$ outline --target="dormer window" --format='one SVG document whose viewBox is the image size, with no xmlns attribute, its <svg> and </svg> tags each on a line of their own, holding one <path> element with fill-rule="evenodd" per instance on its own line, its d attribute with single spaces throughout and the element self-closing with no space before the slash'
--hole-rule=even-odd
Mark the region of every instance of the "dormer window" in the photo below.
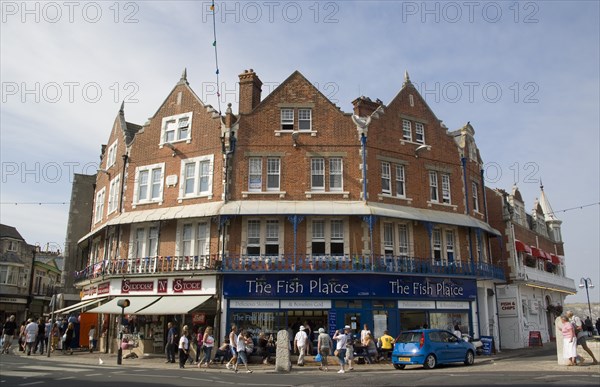
<svg viewBox="0 0 600 387">
<path fill-rule="evenodd" d="M 117 141 L 114 141 L 108 149 L 106 163 L 106 167 L 107 169 L 114 165 L 116 160 L 117 146 Z"/>
<path fill-rule="evenodd" d="M 165 143 L 171 143 L 181 141 L 191 141 L 191 128 L 192 112 L 190 112 L 163 118 L 161 133 L 161 145 Z"/>
</svg>

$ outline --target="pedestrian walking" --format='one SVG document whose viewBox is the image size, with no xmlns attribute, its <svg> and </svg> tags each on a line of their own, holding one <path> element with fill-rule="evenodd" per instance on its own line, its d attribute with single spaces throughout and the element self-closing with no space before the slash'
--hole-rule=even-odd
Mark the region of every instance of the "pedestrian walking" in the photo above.
<svg viewBox="0 0 600 387">
<path fill-rule="evenodd" d="M 352 335 L 352 331 L 350 327 L 347 328 L 349 329 L 345 329 L 345 334 L 347 335 L 346 348 L 346 355 L 345 359 L 347 364 L 348 364 L 348 371 L 354 370 L 353 366 L 354 352 L 354 341 Z"/>
<path fill-rule="evenodd" d="M 238 353 L 237 352 L 237 339 L 238 341 L 237 326 L 232 324 L 231 329 L 229 335 L 230 347 L 232 358 L 227 362 L 226 367 L 227 369 L 231 369 L 236 366 Z"/>
<path fill-rule="evenodd" d="M 167 338 L 166 347 L 167 359 L 166 363 L 175 363 L 175 349 L 178 343 L 178 337 L 177 339 L 178 333 L 176 328 L 172 322 L 168 322 L 167 327 L 168 331 L 167 332 Z"/>
<path fill-rule="evenodd" d="M 304 359 L 306 352 L 306 347 L 308 339 L 307 333 L 305 332 L 305 328 L 303 325 L 299 325 L 299 330 L 296 334 L 294 338 L 294 349 L 298 354 L 297 366 L 304 366 Z"/>
<path fill-rule="evenodd" d="M 237 360 L 234 367 L 234 372 L 238 373 L 238 365 L 243 362 L 247 373 L 252 373 L 253 371 L 249 369 L 248 364 L 247 351 L 246 353 L 247 347 L 252 341 L 252 340 L 246 333 L 245 329 L 241 329 L 240 333 L 237 338 Z"/>
<path fill-rule="evenodd" d="M 188 328 L 186 324 L 182 329 L 182 333 L 179 342 L 178 346 L 179 352 L 179 366 L 181 369 L 185 368 L 185 364 L 187 360 L 189 352 L 189 345 L 190 343 L 188 337 Z"/>
<path fill-rule="evenodd" d="M 73 353 L 72 347 L 72 343 L 74 336 L 74 324 L 71 322 L 69 322 L 64 336 L 65 338 L 63 346 L 63 352 L 66 354 L 68 351 L 71 356 Z"/>
<path fill-rule="evenodd" d="M 343 332 L 336 330 L 332 340 L 336 340 L 336 349 L 334 353 L 338 358 L 340 363 L 340 369 L 337 373 L 346 373 L 344 368 L 345 364 L 347 340 L 348 336 L 345 332 L 350 330 L 350 326 L 346 325 Z"/>
<path fill-rule="evenodd" d="M 97 334 L 96 330 L 95 325 L 92 325 L 89 330 L 88 332 L 89 346 L 89 351 L 91 354 L 96 346 L 96 340 Z"/>
<path fill-rule="evenodd" d="M 34 347 L 34 353 L 38 351 L 39 348 L 39 354 L 43 354 L 45 349 L 45 343 L 46 333 L 45 329 L 46 325 L 44 320 L 41 316 L 37 321 L 38 327 L 38 331 Z"/>
<path fill-rule="evenodd" d="M 211 358 L 212 354 L 212 350 L 214 346 L 214 342 L 213 329 L 212 327 L 207 327 L 204 332 L 202 339 L 201 349 L 203 353 L 203 359 L 198 363 L 198 367 L 201 367 L 202 364 L 205 363 L 207 369 L 212 362 Z"/>
<path fill-rule="evenodd" d="M 321 356 L 321 364 L 319 369 L 328 372 L 328 356 L 330 355 L 333 344 L 330 336 L 326 333 L 324 328 L 319 328 L 318 332 L 317 343 L 317 351 Z"/>
<path fill-rule="evenodd" d="M 4 325 L 2 333 L 3 339 L 3 344 L 1 350 L 2 353 L 8 354 L 12 345 L 12 343 L 17 328 L 16 319 L 15 315 L 11 315 L 7 320 Z"/>
<path fill-rule="evenodd" d="M 50 336 L 51 334 L 51 342 L 50 346 L 51 352 L 54 352 L 58 347 L 60 335 L 60 331 L 58 322 L 56 322 L 52 325 Z"/>
<path fill-rule="evenodd" d="M 576 365 L 576 361 L 577 353 L 576 348 L 577 344 L 575 331 L 574 324 L 570 323 L 568 316 L 562 316 L 562 322 L 563 348 L 563 358 L 568 361 L 567 366 L 572 366 Z"/>
<path fill-rule="evenodd" d="M 587 340 L 588 334 L 585 330 L 581 320 L 578 316 L 574 315 L 572 311 L 567 311 L 566 315 L 569 319 L 571 323 L 573 323 L 577 337 L 576 344 L 579 345 L 589 354 L 593 361 L 591 364 L 595 365 L 599 364 L 592 351 L 587 344 Z M 580 366 L 586 360 L 582 357 L 580 357 Z"/>
<path fill-rule="evenodd" d="M 35 343 L 37 339 L 38 328 L 38 324 L 31 319 L 27 319 L 27 324 L 25 328 L 25 336 L 26 350 L 27 356 L 31 356 L 32 349 L 35 354 Z"/>
</svg>

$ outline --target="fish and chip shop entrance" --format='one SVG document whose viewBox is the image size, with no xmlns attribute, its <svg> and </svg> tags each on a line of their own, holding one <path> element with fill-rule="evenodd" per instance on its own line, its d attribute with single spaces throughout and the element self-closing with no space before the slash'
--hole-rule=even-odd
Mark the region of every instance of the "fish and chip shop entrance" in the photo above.
<svg viewBox="0 0 600 387">
<path fill-rule="evenodd" d="M 450 329 L 457 323 L 464 330 L 472 331 L 474 314 L 473 307 L 476 301 L 476 284 L 474 280 L 434 277 L 417 277 L 379 274 L 313 275 L 297 275 L 281 274 L 265 275 L 225 274 L 223 283 L 224 305 L 225 314 L 221 328 L 224 336 L 232 324 L 248 330 L 256 337 L 260 331 L 273 336 L 280 330 L 289 329 L 295 333 L 301 325 L 308 323 L 314 333 L 322 327 L 331 335 L 348 324 L 354 333 L 358 335 L 366 323 L 376 338 L 380 337 L 386 329 L 393 337 L 402 330 L 420 327 L 427 323 L 430 327 Z"/>
</svg>

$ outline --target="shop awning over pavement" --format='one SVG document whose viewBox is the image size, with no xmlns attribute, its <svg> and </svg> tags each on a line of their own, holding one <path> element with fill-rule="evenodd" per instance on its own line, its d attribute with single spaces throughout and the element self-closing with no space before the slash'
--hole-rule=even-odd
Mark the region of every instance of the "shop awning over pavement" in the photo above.
<svg viewBox="0 0 600 387">
<path fill-rule="evenodd" d="M 57 310 L 54 311 L 54 314 L 59 315 L 63 314 L 67 314 L 73 311 L 80 310 L 82 310 L 87 307 L 91 307 L 105 300 L 106 300 L 106 296 L 101 298 L 97 298 L 95 299 L 82 301 L 76 304 Z"/>
<path fill-rule="evenodd" d="M 187 314 L 201 305 L 211 298 L 211 296 L 163 296 L 160 300 L 142 309 L 137 311 L 137 313 L 145 315 L 160 315 L 183 314 Z"/>
<path fill-rule="evenodd" d="M 127 299 L 130 301 L 130 305 L 126 308 L 125 308 L 124 312 L 128 314 L 136 314 L 138 311 L 147 307 L 158 301 L 162 297 L 158 296 L 120 296 L 122 297 L 117 297 L 102 305 L 87 312 L 90 313 L 99 313 L 116 314 L 120 314 L 123 309 L 116 304 L 121 300 Z"/>
</svg>

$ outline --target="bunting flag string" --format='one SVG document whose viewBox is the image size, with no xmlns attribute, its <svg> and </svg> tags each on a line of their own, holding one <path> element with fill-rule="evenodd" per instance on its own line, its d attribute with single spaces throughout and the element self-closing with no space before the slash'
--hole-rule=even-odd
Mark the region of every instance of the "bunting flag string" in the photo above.
<svg viewBox="0 0 600 387">
<path fill-rule="evenodd" d="M 216 91 L 217 98 L 219 115 L 221 115 L 220 92 L 219 68 L 218 61 L 217 39 L 216 28 L 216 18 L 215 5 L 214 0 L 212 0 L 212 5 L 211 3 L 210 9 L 213 15 L 213 35 L 214 37 L 212 45 L 213 45 L 215 54 L 215 60 L 217 87 L 216 86 L 217 93 Z"/>
</svg>

